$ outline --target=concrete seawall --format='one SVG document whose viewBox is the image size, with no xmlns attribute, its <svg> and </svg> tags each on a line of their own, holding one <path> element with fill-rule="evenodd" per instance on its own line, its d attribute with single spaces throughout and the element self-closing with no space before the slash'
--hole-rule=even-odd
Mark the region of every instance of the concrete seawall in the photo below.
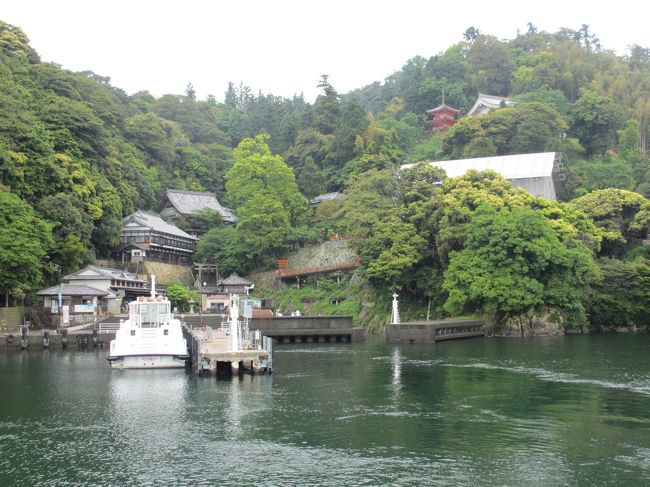
<svg viewBox="0 0 650 487">
<path fill-rule="evenodd" d="M 251 331 L 260 330 L 264 336 L 274 337 L 276 341 L 285 343 L 294 342 L 356 342 L 365 339 L 365 329 L 353 326 L 353 320 L 351 316 L 302 316 L 296 317 L 286 316 L 284 317 L 262 318 L 251 319 L 248 326 Z M 220 315 L 207 314 L 200 316 L 196 314 L 184 315 L 181 319 L 189 326 L 195 328 L 201 325 L 217 328 L 221 322 Z"/>
<path fill-rule="evenodd" d="M 441 320 L 441 321 L 421 322 L 411 322 L 396 324 L 391 324 L 386 327 L 386 341 L 389 343 L 434 343 L 438 341 L 485 336 L 485 325 L 483 320 Z"/>
<path fill-rule="evenodd" d="M 67 348 L 79 348 L 80 346 L 91 347 L 95 346 L 92 331 L 74 331 L 67 334 Z M 21 350 L 21 338 L 20 334 L 11 335 L 5 334 L 0 336 L 0 351 Z M 29 332 L 28 350 L 40 350 L 44 349 L 43 332 Z M 50 330 L 49 339 L 49 349 L 63 349 L 63 335 Z M 111 340 L 115 338 L 115 333 L 96 334 L 97 340 L 96 346 L 103 348 L 108 348 Z"/>
</svg>

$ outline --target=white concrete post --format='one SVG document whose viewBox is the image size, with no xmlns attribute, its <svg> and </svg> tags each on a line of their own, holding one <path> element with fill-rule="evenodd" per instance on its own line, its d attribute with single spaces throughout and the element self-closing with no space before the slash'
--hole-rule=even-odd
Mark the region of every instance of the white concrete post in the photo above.
<svg viewBox="0 0 650 487">
<path fill-rule="evenodd" d="M 231 350 L 235 351 L 240 349 L 239 337 L 240 337 L 238 318 L 239 318 L 239 296 L 235 294 L 230 294 L 230 302 L 231 306 L 230 311 L 230 338 Z"/>
<path fill-rule="evenodd" d="M 391 324 L 399 324 L 400 320 L 398 308 L 398 304 L 397 297 L 398 299 L 398 294 L 394 293 L 392 297 L 393 297 L 392 307 Z"/>
</svg>

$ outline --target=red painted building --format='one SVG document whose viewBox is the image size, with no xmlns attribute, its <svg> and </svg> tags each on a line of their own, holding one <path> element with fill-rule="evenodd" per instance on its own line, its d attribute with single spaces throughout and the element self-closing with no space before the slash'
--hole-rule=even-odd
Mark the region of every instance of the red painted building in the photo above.
<svg viewBox="0 0 650 487">
<path fill-rule="evenodd" d="M 455 124 L 461 111 L 443 104 L 426 112 L 426 117 L 425 124 L 428 131 L 436 132 L 445 131 Z"/>
</svg>

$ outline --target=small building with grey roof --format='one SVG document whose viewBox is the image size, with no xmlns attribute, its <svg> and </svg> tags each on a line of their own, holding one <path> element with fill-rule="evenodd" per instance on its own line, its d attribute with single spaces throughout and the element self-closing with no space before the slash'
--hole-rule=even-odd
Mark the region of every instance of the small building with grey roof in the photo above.
<svg viewBox="0 0 650 487">
<path fill-rule="evenodd" d="M 149 293 L 146 281 L 139 279 L 137 275 L 118 269 L 89 265 L 71 274 L 64 276 L 62 284 L 38 291 L 36 295 L 43 298 L 42 304 L 44 308 L 49 310 L 55 321 L 66 325 L 91 321 L 97 316 L 120 313 L 123 302 L 127 302 Z"/>
</svg>

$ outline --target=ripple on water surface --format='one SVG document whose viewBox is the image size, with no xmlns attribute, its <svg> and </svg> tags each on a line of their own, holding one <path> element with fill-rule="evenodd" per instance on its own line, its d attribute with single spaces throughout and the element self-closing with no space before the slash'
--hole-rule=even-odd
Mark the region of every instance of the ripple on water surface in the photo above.
<svg viewBox="0 0 650 487">
<path fill-rule="evenodd" d="M 11 392 L 0 396 L 0 485 L 433 485 L 650 485 L 650 399 L 647 392 L 650 361 L 642 352 L 650 343 L 647 339 L 605 342 L 587 337 L 583 340 L 478 340 L 437 345 L 395 347 L 371 340 L 361 345 L 289 345 L 276 348 L 275 374 L 226 380 L 200 379 L 184 371 L 113 371 L 107 368 L 104 353 L 8 354 L 0 358 L 0 387 Z"/>
</svg>

